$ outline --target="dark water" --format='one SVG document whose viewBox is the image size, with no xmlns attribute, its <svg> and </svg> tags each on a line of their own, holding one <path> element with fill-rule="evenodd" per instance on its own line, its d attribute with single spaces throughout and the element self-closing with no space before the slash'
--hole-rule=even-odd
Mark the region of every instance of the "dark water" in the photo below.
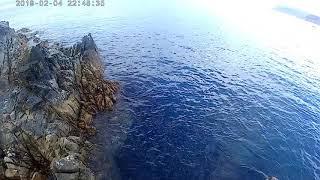
<svg viewBox="0 0 320 180">
<path fill-rule="evenodd" d="M 42 36 L 54 40 L 60 40 L 67 44 L 72 43 L 88 32 L 92 33 L 106 61 L 106 75 L 110 78 L 120 81 L 122 86 L 119 103 L 114 112 L 99 116 L 97 122 L 106 122 L 98 125 L 99 133 L 97 139 L 106 151 L 111 151 L 116 158 L 112 159 L 107 153 L 100 152 L 96 157 L 100 161 L 98 166 L 104 166 L 112 161 L 118 165 L 118 172 L 123 180 L 149 180 L 154 179 L 165 180 L 169 179 L 180 180 L 221 180 L 264 179 L 265 175 L 275 176 L 282 180 L 320 180 L 320 67 L 315 55 L 298 56 L 285 54 L 278 47 L 264 47 L 236 29 L 231 29 L 218 17 L 184 7 L 183 4 L 165 1 L 110 1 L 104 10 L 73 9 L 45 10 L 22 9 L 0 13 L 16 27 L 26 26 L 40 31 Z M 126 124 L 116 123 L 125 120 Z M 16 11 L 22 14 L 15 15 Z"/>
</svg>

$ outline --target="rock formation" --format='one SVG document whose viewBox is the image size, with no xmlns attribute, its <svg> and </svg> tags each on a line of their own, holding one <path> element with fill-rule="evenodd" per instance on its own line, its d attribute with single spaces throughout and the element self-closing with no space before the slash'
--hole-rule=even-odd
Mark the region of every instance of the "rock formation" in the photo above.
<svg viewBox="0 0 320 180">
<path fill-rule="evenodd" d="M 93 117 L 98 111 L 111 110 L 116 100 L 115 95 L 118 86 L 115 82 L 104 80 L 102 62 L 95 43 L 90 34 L 83 37 L 81 42 L 71 47 L 64 47 L 57 43 L 53 43 L 39 39 L 35 33 L 27 29 L 16 31 L 9 27 L 9 22 L 0 22 L 0 145 L 0 158 L 1 162 L 0 171 L 0 176 L 10 179 L 30 179 L 34 180 L 49 179 L 59 179 L 63 180 L 80 179 L 88 180 L 94 178 L 92 171 L 85 165 L 87 152 L 91 145 L 85 138 L 96 131 L 91 125 Z"/>
</svg>

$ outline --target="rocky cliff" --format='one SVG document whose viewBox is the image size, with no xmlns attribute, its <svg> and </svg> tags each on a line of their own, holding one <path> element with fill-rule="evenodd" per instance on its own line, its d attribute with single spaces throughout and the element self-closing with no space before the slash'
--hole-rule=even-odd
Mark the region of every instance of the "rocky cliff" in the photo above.
<svg viewBox="0 0 320 180">
<path fill-rule="evenodd" d="M 116 100 L 115 95 L 118 86 L 115 82 L 104 80 L 102 62 L 95 43 L 90 34 L 83 37 L 82 41 L 71 47 L 64 47 L 57 43 L 52 43 L 39 39 L 35 33 L 27 29 L 23 29 L 16 31 L 9 27 L 9 22 L 0 22 L 0 127 L 0 145 L 1 149 L 0 156 L 0 178 L 17 179 L 60 179 L 64 180 L 75 179 L 94 179 L 94 174 L 86 165 L 86 156 L 91 144 L 86 140 L 87 136 L 92 134 L 96 131 L 91 125 L 93 117 L 98 111 L 111 110 Z"/>
</svg>

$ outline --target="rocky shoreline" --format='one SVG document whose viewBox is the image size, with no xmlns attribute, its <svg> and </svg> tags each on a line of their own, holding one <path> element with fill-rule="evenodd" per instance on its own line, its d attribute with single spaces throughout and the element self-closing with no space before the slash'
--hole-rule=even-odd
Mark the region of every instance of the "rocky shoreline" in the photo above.
<svg viewBox="0 0 320 180">
<path fill-rule="evenodd" d="M 59 44 L 41 40 L 36 33 L 26 29 L 16 31 L 9 27 L 9 22 L 0 22 L 0 127 L 0 157 L 0 179 L 30 179 L 34 180 L 49 179 L 67 180 L 80 179 L 88 180 L 96 177 L 86 164 L 87 156 L 92 144 L 87 141 L 87 137 L 95 133 L 95 129 L 92 125 L 93 118 L 99 111 L 111 110 L 116 100 L 115 95 L 118 89 L 118 83 L 106 80 L 102 77 L 104 72 L 101 58 L 91 34 L 84 36 L 80 42 L 70 47 L 65 47 Z"/>
</svg>

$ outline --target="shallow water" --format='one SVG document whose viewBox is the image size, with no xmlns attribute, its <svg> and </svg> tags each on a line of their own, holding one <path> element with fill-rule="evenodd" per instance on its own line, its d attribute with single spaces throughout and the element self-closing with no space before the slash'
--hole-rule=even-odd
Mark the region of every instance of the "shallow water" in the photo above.
<svg viewBox="0 0 320 180">
<path fill-rule="evenodd" d="M 114 112 L 100 115 L 96 123 L 100 133 L 94 141 L 98 141 L 105 151 L 96 154 L 96 159 L 100 160 L 97 166 L 106 166 L 111 162 L 119 165 L 114 172 L 124 179 L 140 180 L 147 179 L 195 179 L 199 180 L 220 179 L 264 179 L 265 175 L 273 175 L 282 180 L 307 180 L 320 179 L 320 149 L 319 144 L 320 132 L 320 77 L 319 54 L 310 50 L 318 41 L 319 28 L 291 17 L 275 15 L 278 19 L 283 18 L 304 28 L 303 32 L 313 31 L 312 37 L 306 36 L 297 40 L 292 36 L 284 41 L 285 35 L 291 32 L 283 26 L 272 27 L 272 31 L 259 32 L 254 26 L 247 28 L 253 30 L 252 34 L 241 26 L 236 28 L 235 24 L 229 23 L 218 14 L 212 13 L 206 8 L 200 8 L 189 2 L 173 1 L 120 0 L 108 2 L 104 8 L 13 8 L 1 11 L 1 19 L 9 20 L 14 28 L 27 27 L 40 31 L 40 36 L 61 41 L 66 45 L 74 43 L 85 34 L 91 32 L 106 62 L 106 77 L 120 81 L 122 88 L 119 103 Z M 273 37 L 267 32 L 281 32 L 274 39 L 258 38 L 262 35 Z M 109 151 L 116 157 L 109 157 Z M 246 23 L 251 19 L 241 19 Z M 117 176 L 108 174 L 103 177 Z"/>
</svg>

